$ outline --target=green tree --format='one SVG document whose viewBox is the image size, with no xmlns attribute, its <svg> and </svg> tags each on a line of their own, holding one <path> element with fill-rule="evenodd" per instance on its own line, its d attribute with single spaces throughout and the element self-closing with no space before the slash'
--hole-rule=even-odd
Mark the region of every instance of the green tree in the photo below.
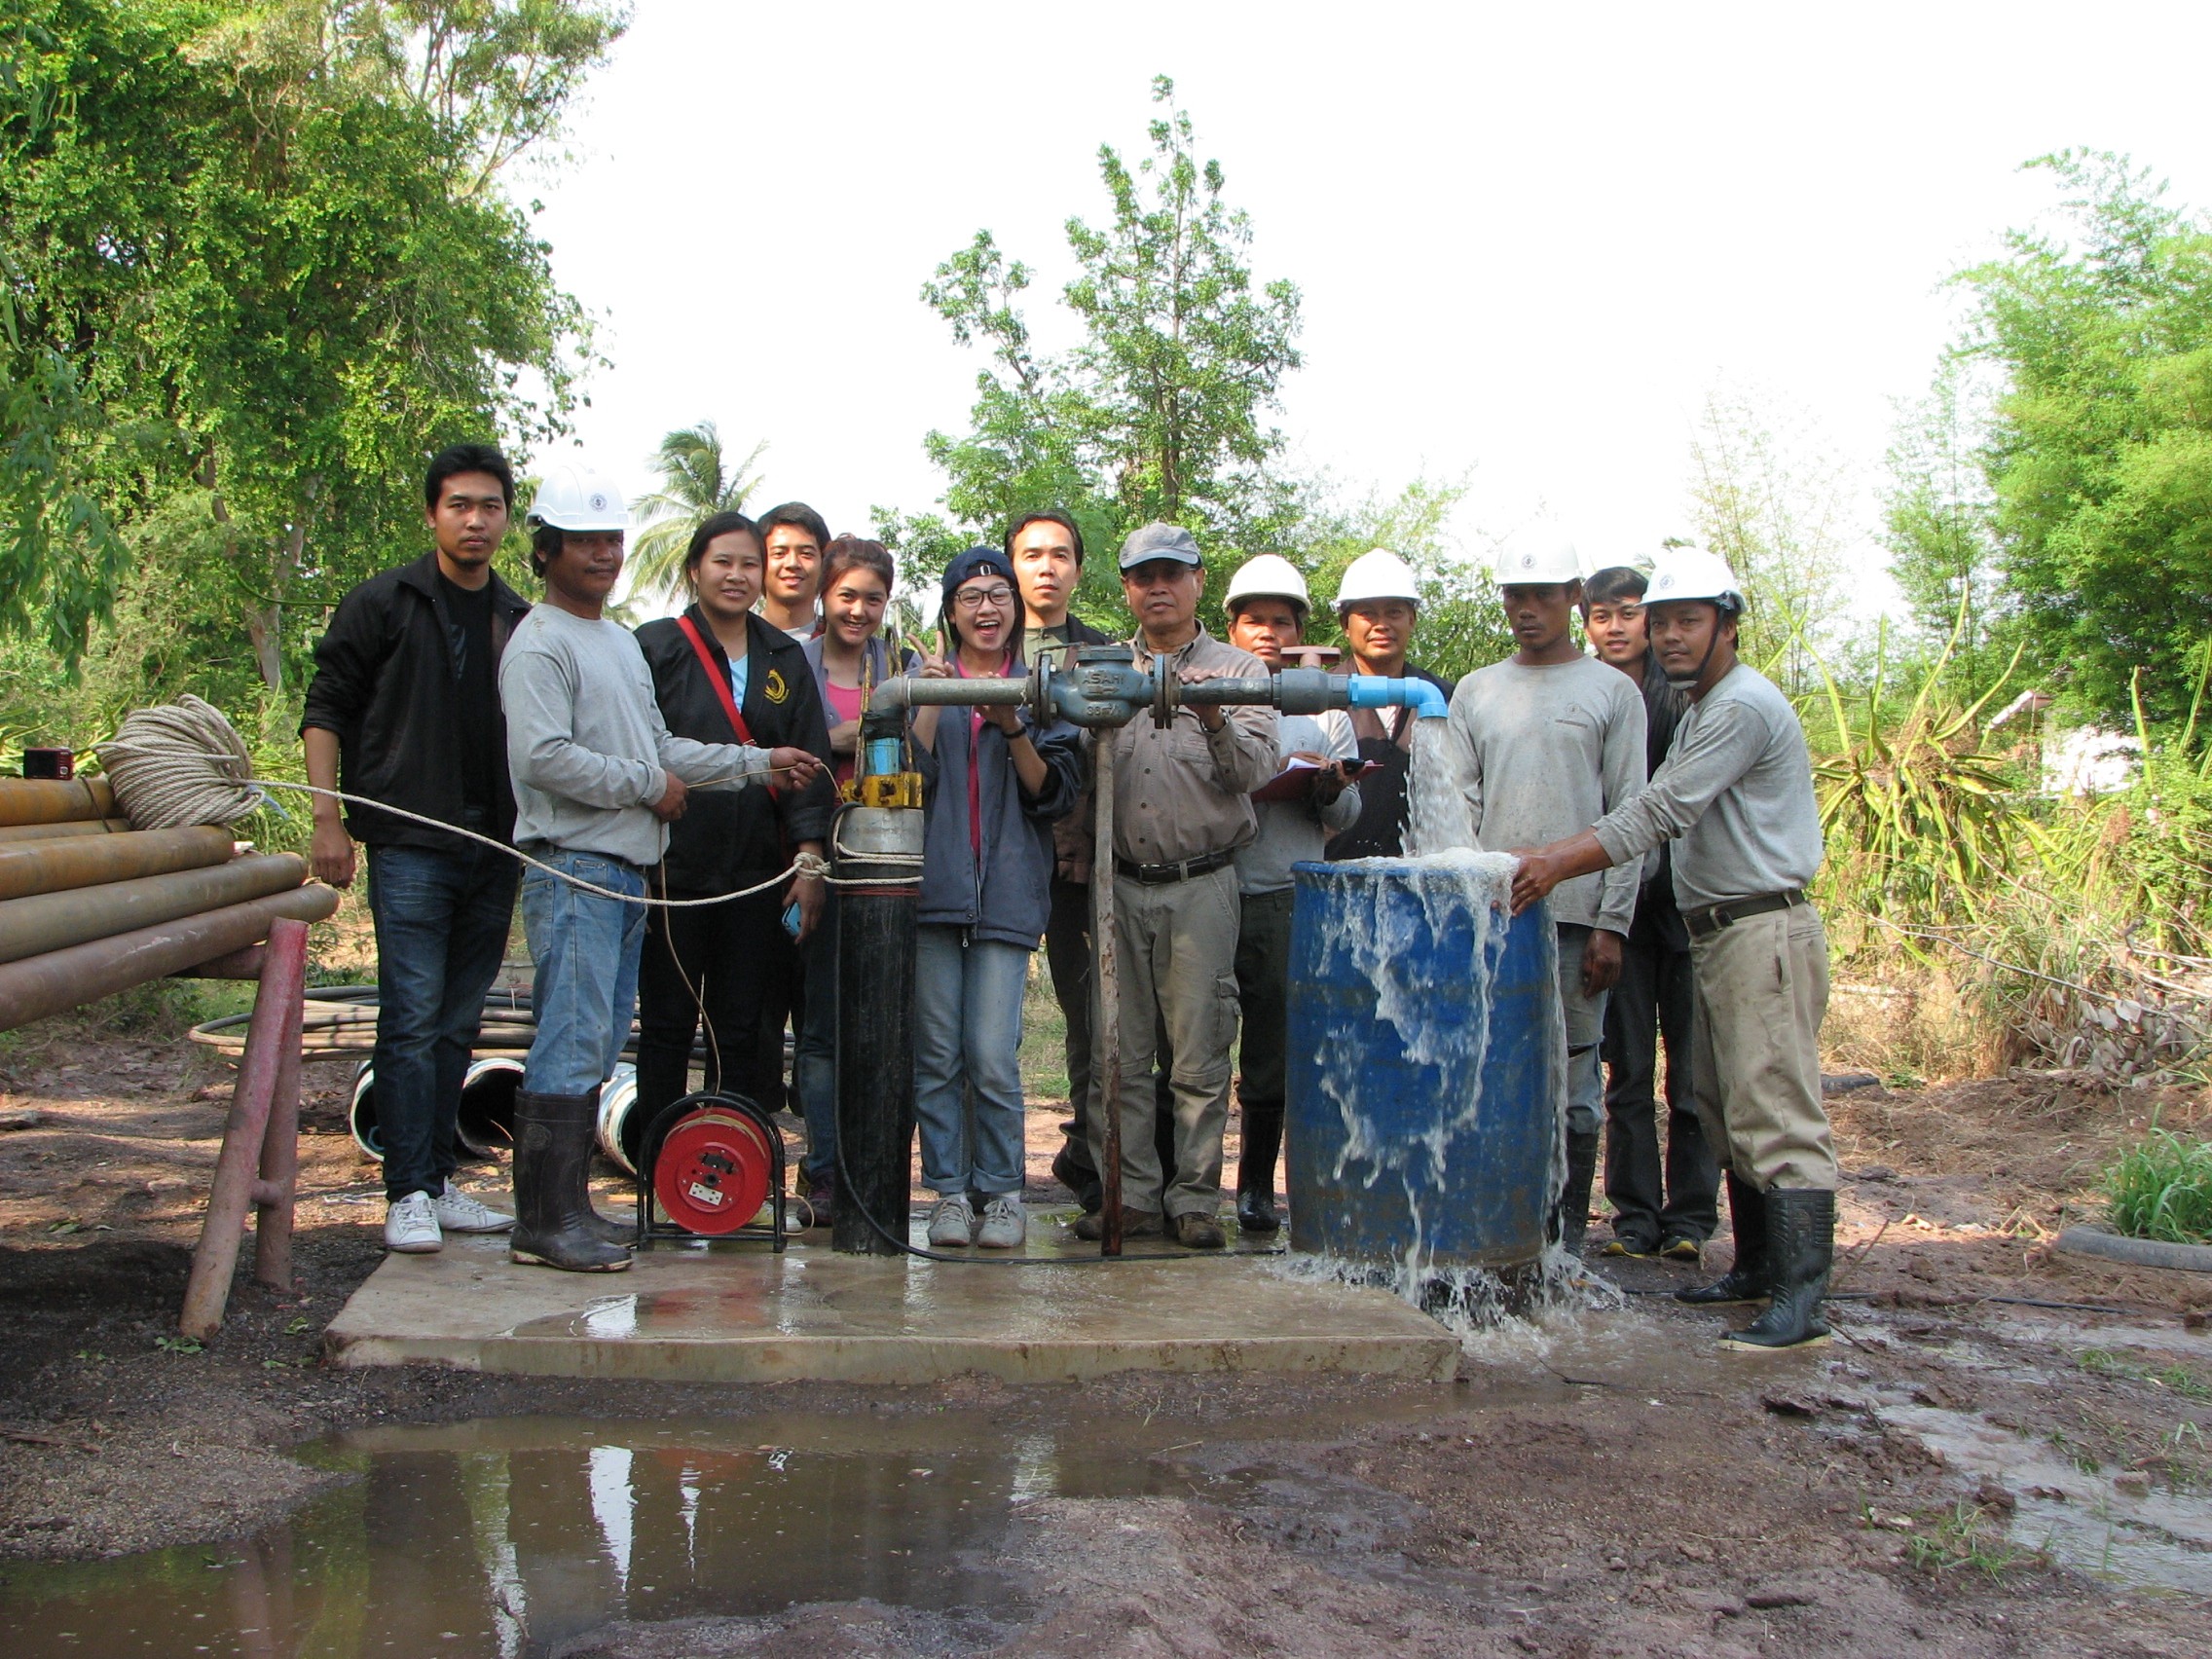
<svg viewBox="0 0 2212 1659">
<path fill-rule="evenodd" d="M 249 8 L 208 0 L 25 0 L 11 75 L 0 86 L 0 252 L 16 277 L 18 330 L 8 342 L 8 383 L 34 384 L 41 353 L 62 356 L 81 398 L 100 412 L 65 455 L 66 474 L 125 527 L 192 491 L 223 546 L 227 586 L 195 596 L 245 634 L 260 682 L 276 689 L 304 649 L 313 613 L 352 581 L 421 543 L 411 483 L 430 448 L 495 433 L 523 448 L 562 428 L 588 334 L 578 308 L 553 283 L 545 246 L 495 178 L 521 148 L 557 132 L 565 98 L 622 28 L 621 15 L 584 0 L 300 0 Z M 106 614 L 119 570 L 50 543 L 39 589 L 47 618 Z"/>
<path fill-rule="evenodd" d="M 1883 494 L 1885 540 L 1892 554 L 1891 571 L 1903 594 L 1913 624 L 1928 645 L 1950 647 L 1945 676 L 1967 703 L 1976 699 L 2006 668 L 2007 654 L 1998 645 L 2007 610 L 1994 530 L 1994 503 L 1984 472 L 1980 442 L 1987 412 L 1979 408 L 1965 363 L 1947 356 L 1926 397 L 1904 411 L 1887 459 L 1889 479 Z"/>
<path fill-rule="evenodd" d="M 1189 526 L 1207 547 L 1243 553 L 1282 549 L 1290 537 L 1298 492 L 1272 469 L 1284 440 L 1270 421 L 1283 376 L 1298 366 L 1299 291 L 1286 280 L 1256 284 L 1247 260 L 1253 233 L 1247 214 L 1228 204 L 1220 164 L 1198 159 L 1194 127 L 1164 75 L 1151 89 L 1162 113 L 1148 126 L 1151 153 L 1131 167 L 1110 144 L 1098 153 L 1111 213 L 1098 228 L 1072 217 L 1065 230 L 1079 272 L 1060 294 L 1082 330 L 1075 346 L 1059 354 L 1039 351 L 1020 305 L 1033 272 L 1005 254 L 987 229 L 942 264 L 922 293 L 961 343 L 986 351 L 966 433 L 930 432 L 924 450 L 945 474 L 944 513 L 909 515 L 879 507 L 876 519 L 912 576 L 926 576 L 970 540 L 995 538 L 1009 516 L 1043 505 L 1070 510 L 1094 545 L 1107 548 L 1137 524 L 1161 518 Z M 1121 611 L 1111 560 L 1089 561 L 1080 608 L 1105 618 Z"/>
<path fill-rule="evenodd" d="M 645 525 L 634 538 L 629 565 L 633 596 L 658 598 L 675 594 L 682 585 L 684 556 L 691 536 L 701 524 L 718 513 L 742 510 L 744 501 L 759 481 L 752 469 L 766 448 L 764 440 L 733 466 L 727 462 L 719 430 L 712 421 L 702 421 L 691 427 L 670 432 L 662 441 L 652 462 L 662 486 L 637 502 L 634 511 Z"/>
<path fill-rule="evenodd" d="M 1817 679 L 1813 659 L 1823 645 L 1834 637 L 1849 598 L 1849 560 L 1852 498 L 1847 471 L 1807 421 L 1771 409 L 1743 389 L 1722 387 L 1709 393 L 1691 443 L 1691 517 L 1703 545 L 1725 559 L 1745 588 L 1750 607 L 1743 627 L 1748 657 L 1763 666 L 1773 663 L 1788 690 L 1811 690 Z"/>
<path fill-rule="evenodd" d="M 2063 189 L 2062 232 L 2013 231 L 2004 256 L 1963 274 L 1976 310 L 1962 349 L 1990 362 L 2003 377 L 1985 456 L 2005 577 L 2034 667 L 2083 715 L 2128 722 L 2137 687 L 2151 719 L 2179 722 L 2191 708 L 2212 624 L 2212 224 L 2164 202 L 2164 187 L 2121 156 L 2068 150 L 2028 164 L 2052 174 Z"/>
</svg>

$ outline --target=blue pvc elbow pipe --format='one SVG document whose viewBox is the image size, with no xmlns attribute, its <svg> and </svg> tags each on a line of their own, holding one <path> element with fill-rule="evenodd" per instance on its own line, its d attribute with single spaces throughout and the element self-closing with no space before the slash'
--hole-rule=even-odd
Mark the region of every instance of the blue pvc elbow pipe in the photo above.
<svg viewBox="0 0 2212 1659">
<path fill-rule="evenodd" d="M 1410 707 L 1418 719 L 1442 719 L 1449 715 L 1448 705 L 1440 688 L 1420 679 L 1354 675 L 1347 677 L 1348 704 L 1351 708 Z"/>
</svg>

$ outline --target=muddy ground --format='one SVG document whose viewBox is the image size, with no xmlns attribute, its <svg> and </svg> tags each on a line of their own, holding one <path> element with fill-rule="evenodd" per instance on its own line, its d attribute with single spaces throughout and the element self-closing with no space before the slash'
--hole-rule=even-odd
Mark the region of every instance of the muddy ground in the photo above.
<svg viewBox="0 0 2212 1659">
<path fill-rule="evenodd" d="M 289 1452 L 337 1428 L 530 1414 L 747 1416 L 794 1410 L 920 1414 L 972 1407 L 1160 1446 L 1167 1491 L 1137 1498 L 1042 1500 L 1010 1525 L 998 1565 L 1020 1585 L 1019 1612 L 965 1617 L 849 1602 L 766 1616 L 607 1629 L 561 1647 L 573 1655 L 1154 1652 L 2202 1654 L 2212 1572 L 2212 1276 L 2128 1270 L 2051 1253 L 2061 1222 L 2090 1211 L 2095 1169 L 2132 1124 L 2203 1122 L 2193 1096 L 2032 1074 L 1906 1093 L 1867 1088 L 1833 1099 L 1846 1169 L 1835 1345 L 1815 1354 L 1723 1362 L 1709 1350 L 1714 1322 L 1667 1300 L 1691 1270 L 1598 1259 L 1619 1306 L 1471 1338 L 1459 1382 L 1441 1387 L 1344 1381 L 1128 1377 L 1079 1388 L 1014 1390 L 972 1379 L 918 1389 L 645 1387 L 323 1367 L 319 1331 L 380 1258 L 381 1189 L 342 1124 L 350 1064 L 309 1067 L 296 1291 L 277 1296 L 240 1278 L 224 1332 L 203 1351 L 174 1339 L 175 1311 L 227 1099 L 229 1069 L 158 1025 L 127 1032 L 79 1019 L 14 1034 L 1 1057 L 0 1181 L 0 1559 L 93 1557 L 248 1534 L 335 1480 Z M 1274 1434 L 1284 1415 L 1320 1410 L 1344 1425 L 1321 1439 Z M 1045 1189 L 1054 1114 L 1033 1116 L 1032 1176 Z"/>
</svg>

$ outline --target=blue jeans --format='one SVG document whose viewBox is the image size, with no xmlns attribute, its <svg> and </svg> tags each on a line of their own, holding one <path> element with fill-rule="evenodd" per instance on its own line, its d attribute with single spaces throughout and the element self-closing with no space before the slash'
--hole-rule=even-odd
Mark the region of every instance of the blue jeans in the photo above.
<svg viewBox="0 0 2212 1659">
<path fill-rule="evenodd" d="M 1559 979 L 1567 1044 L 1567 1131 L 1579 1135 L 1596 1135 L 1604 1124 L 1604 1090 L 1600 1062 L 1608 992 L 1587 997 L 1582 989 L 1582 960 L 1593 927 L 1560 922 L 1557 926 Z"/>
<path fill-rule="evenodd" d="M 970 940 L 963 928 L 926 924 L 918 929 L 915 1012 L 915 1106 L 922 1151 L 923 1184 L 942 1197 L 974 1192 L 988 1196 L 1020 1194 L 1024 1184 L 1024 1110 L 1017 1057 L 1030 951 L 1019 946 Z"/>
<path fill-rule="evenodd" d="M 410 847 L 367 847 L 368 898 L 377 940 L 379 1010 L 373 1066 L 387 1197 L 395 1200 L 419 1190 L 438 1194 L 457 1166 L 456 1114 L 487 990 L 500 968 L 515 903 L 517 865 L 502 853 L 473 845 L 453 853 Z"/>
<path fill-rule="evenodd" d="M 522 911 L 535 971 L 533 999 L 537 1030 L 526 1062 L 523 1088 L 530 1093 L 571 1096 L 595 1093 L 612 1072 L 631 1031 L 646 915 L 645 906 L 589 894 L 541 870 L 530 868 L 522 882 Z M 642 871 L 596 854 L 557 850 L 541 856 L 546 864 L 598 886 L 642 898 L 646 890 Z"/>
<path fill-rule="evenodd" d="M 811 1184 L 834 1180 L 836 1149 L 837 937 L 839 900 L 835 889 L 829 889 L 814 932 L 800 946 L 804 977 L 803 1020 L 795 1042 L 793 1073 L 807 1129 L 807 1152 L 801 1162 L 802 1176 Z"/>
</svg>

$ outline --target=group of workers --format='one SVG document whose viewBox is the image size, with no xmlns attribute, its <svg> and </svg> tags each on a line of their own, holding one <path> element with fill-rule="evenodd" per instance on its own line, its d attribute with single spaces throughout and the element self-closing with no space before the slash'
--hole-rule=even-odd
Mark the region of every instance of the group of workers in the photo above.
<svg viewBox="0 0 2212 1659">
<path fill-rule="evenodd" d="M 508 1232 L 513 1259 L 577 1272 L 627 1268 L 633 1230 L 597 1214 L 586 1187 L 602 1090 L 638 1020 L 632 1141 L 686 1089 L 695 1042 L 705 1039 L 705 1086 L 796 1111 L 807 1126 L 794 1211 L 819 1225 L 836 1208 L 836 897 L 822 854 L 872 689 L 891 677 L 1013 678 L 1106 639 L 1071 612 L 1087 551 L 1071 515 L 1036 510 L 947 564 L 927 643 L 886 638 L 894 564 L 879 541 L 837 535 L 806 504 L 707 517 L 684 552 L 685 611 L 630 631 L 606 613 L 623 566 L 627 504 L 604 475 L 566 465 L 541 482 L 527 520 L 540 604 L 517 596 L 491 569 L 514 511 L 512 471 L 492 447 L 461 444 L 434 457 L 424 487 L 430 552 L 348 593 L 318 645 L 301 729 L 316 796 L 314 872 L 344 886 L 364 845 L 379 956 L 378 1086 L 390 1250 L 435 1251 L 446 1232 Z M 1445 740 L 1432 752 L 1466 818 L 1447 838 L 1519 855 L 1514 908 L 1551 897 L 1567 1048 L 1567 1181 L 1552 1221 L 1560 1244 L 1581 1251 L 1603 1130 L 1614 1253 L 1696 1261 L 1716 1225 L 1720 1164 L 1726 1166 L 1735 1265 L 1685 1301 L 1769 1305 L 1733 1342 L 1768 1348 L 1822 1341 L 1836 1171 L 1820 1096 L 1817 1035 L 1826 994 L 1825 940 L 1804 893 L 1822 852 L 1805 742 L 1790 705 L 1734 652 L 1743 597 L 1721 560 L 1687 548 L 1665 553 L 1650 576 L 1622 566 L 1587 572 L 1564 537 L 1534 533 L 1507 544 L 1496 572 L 1516 652 L 1454 685 L 1409 664 L 1421 592 L 1407 562 L 1380 548 L 1351 562 L 1334 600 L 1351 670 L 1432 682 L 1451 701 Z M 1446 848 L 1406 845 L 1414 720 L 1405 709 L 1303 715 L 1183 703 L 1164 727 L 1146 718 L 1091 734 L 1011 705 L 916 709 L 903 748 L 925 788 L 914 1025 L 915 1106 L 933 1246 L 1017 1249 L 1026 1239 L 1024 1106 L 1017 1056 L 1031 958 L 1040 945 L 1064 1022 L 1072 1112 L 1051 1170 L 1080 1202 L 1079 1237 L 1102 1237 L 1104 1114 L 1119 1114 L 1121 1234 L 1216 1250 L 1232 1077 L 1240 1113 L 1237 1227 L 1273 1233 L 1284 1108 L 1292 866 Z M 1190 684 L 1305 661 L 1309 586 L 1286 559 L 1260 554 L 1230 573 L 1225 641 L 1199 622 L 1206 558 L 1187 529 L 1154 523 L 1127 536 L 1117 560 L 1137 661 Z M 537 1025 L 517 1101 L 513 1217 L 458 1188 L 455 1114 L 484 998 L 500 965 L 519 887 Z M 1109 881 L 1118 958 L 1119 1094 L 1102 1100 L 1091 891 Z M 1112 745 L 1112 846 L 1093 845 L 1092 746 Z M 1664 1040 L 1668 1123 L 1662 1159 L 1655 1093 Z"/>
</svg>

